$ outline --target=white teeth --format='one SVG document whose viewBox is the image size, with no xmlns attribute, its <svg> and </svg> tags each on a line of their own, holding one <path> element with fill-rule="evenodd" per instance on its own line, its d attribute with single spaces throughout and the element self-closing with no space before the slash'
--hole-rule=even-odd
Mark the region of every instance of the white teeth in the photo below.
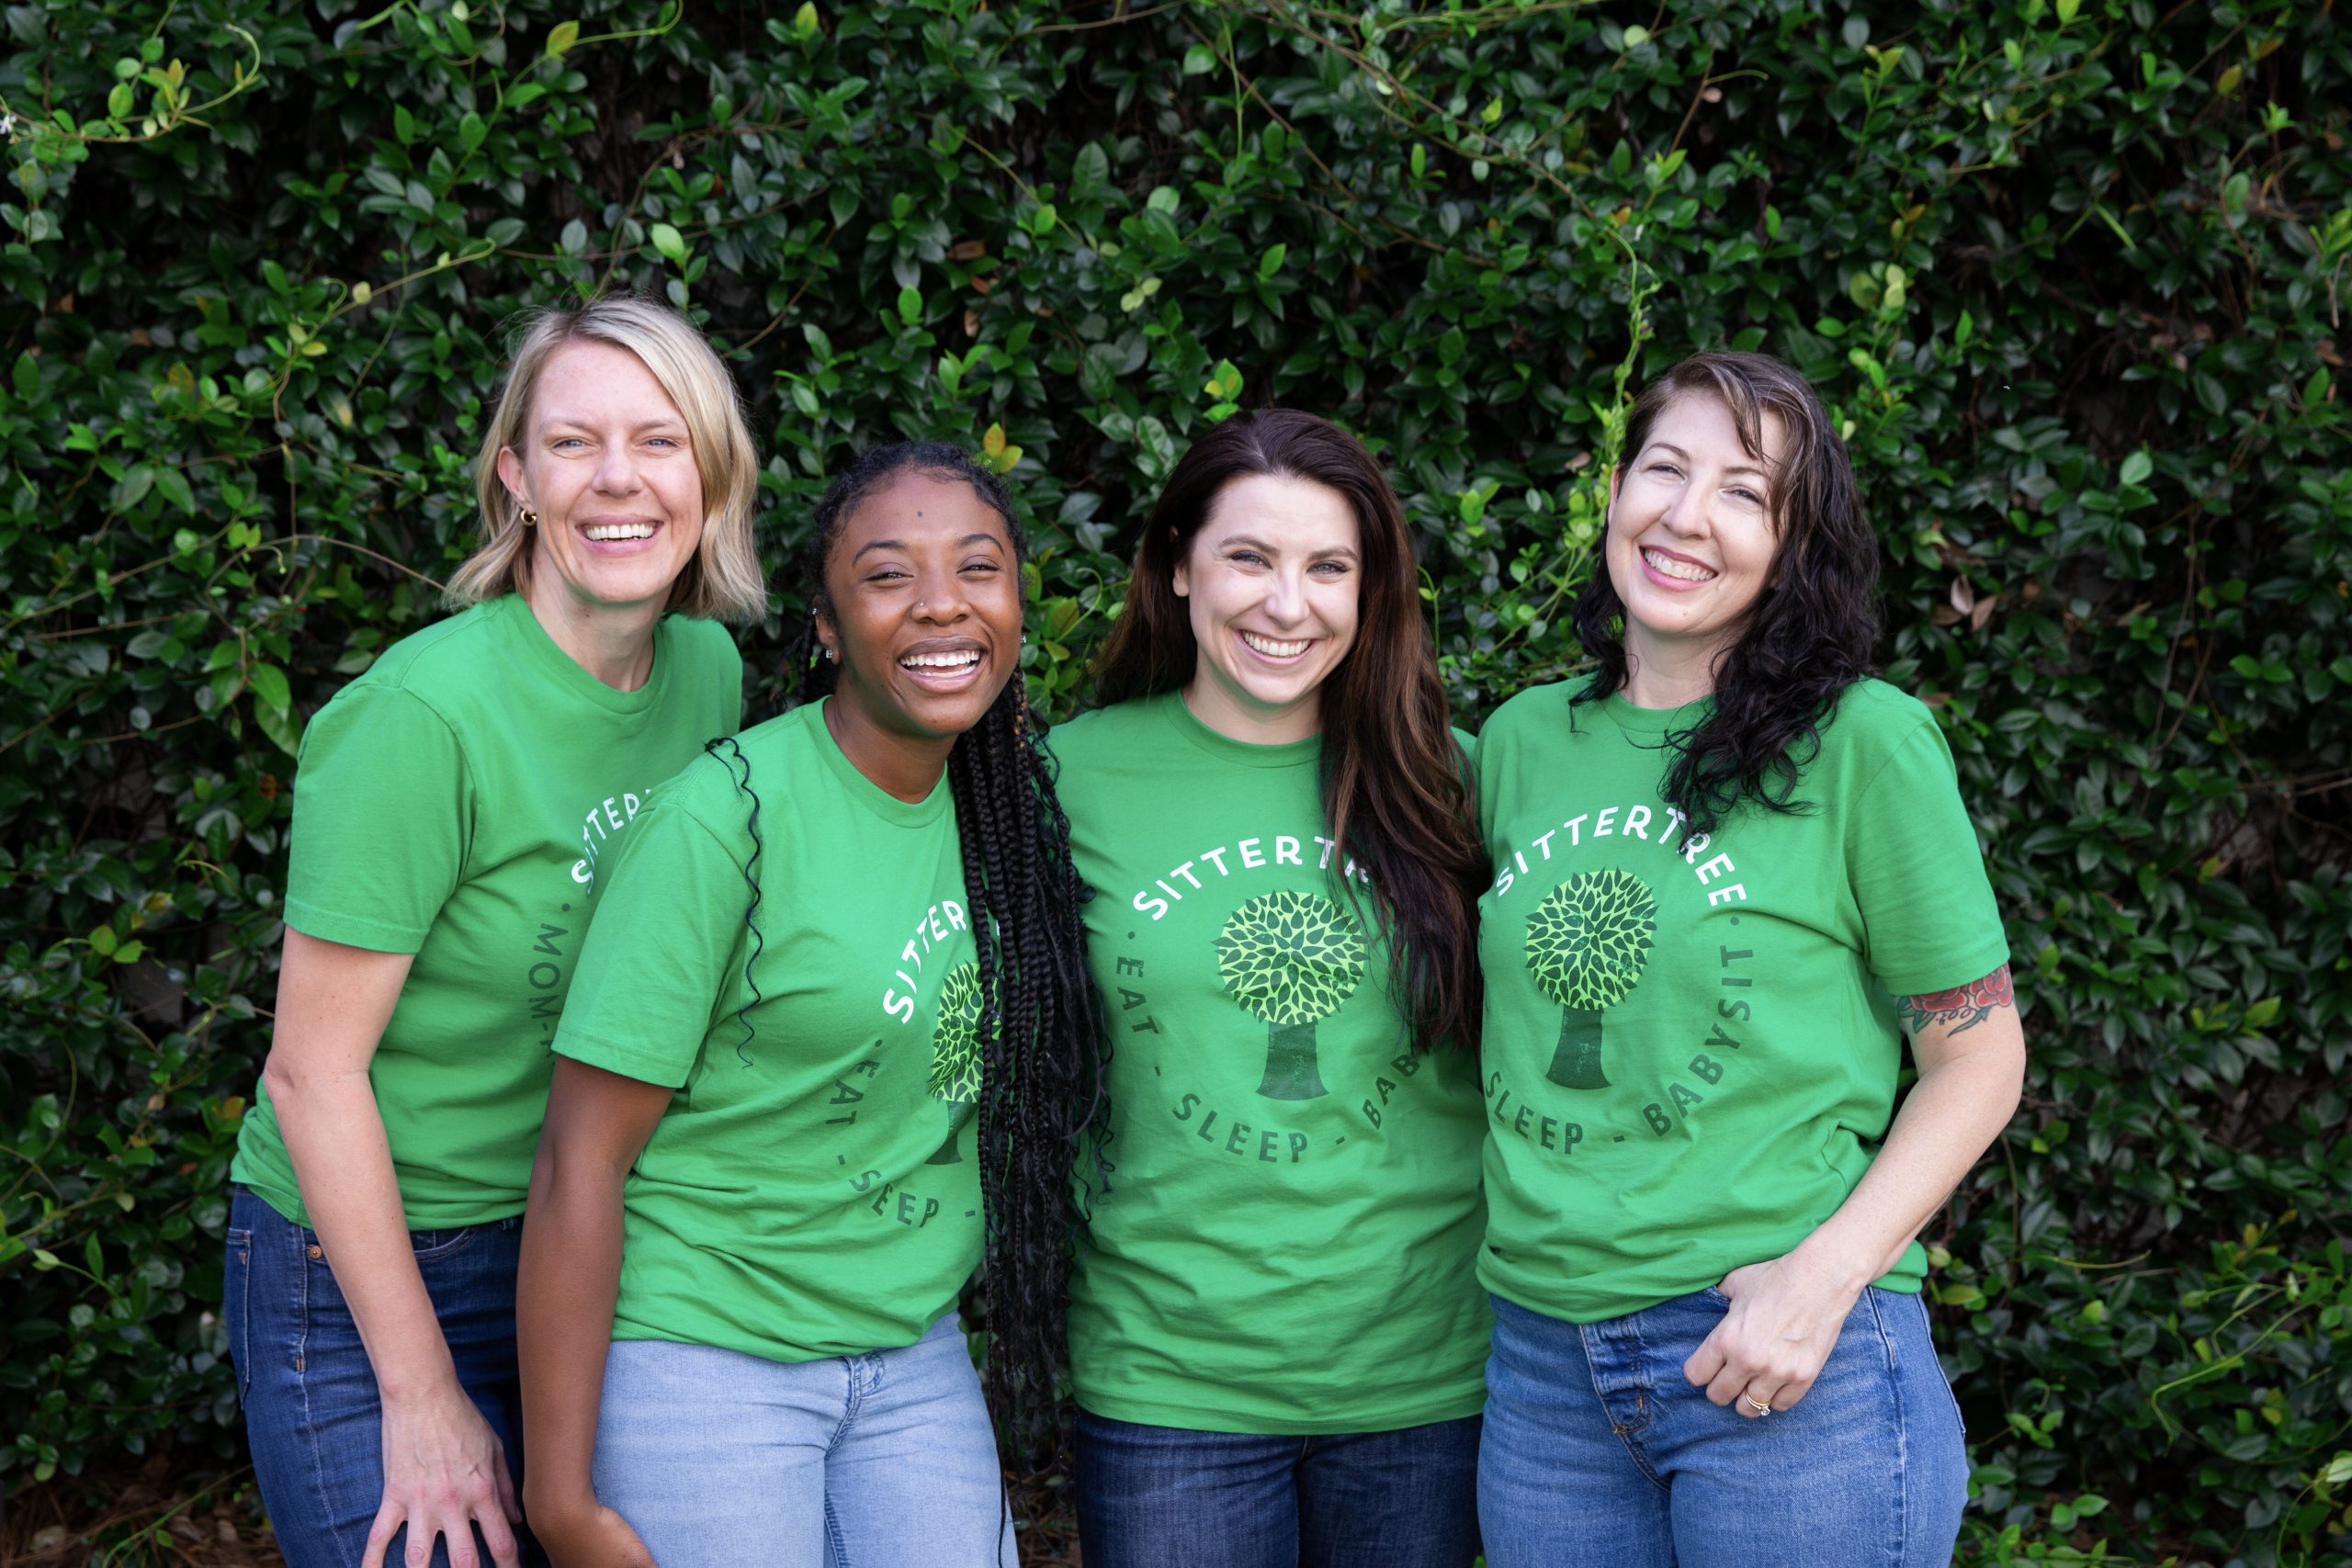
<svg viewBox="0 0 2352 1568">
<path fill-rule="evenodd" d="M 1679 560 L 1647 548 L 1642 551 L 1645 559 L 1652 568 L 1663 575 L 1681 581 L 1696 582 L 1709 581 L 1718 575 L 1715 571 L 1695 564 Z"/>
<path fill-rule="evenodd" d="M 1270 657 L 1285 658 L 1295 657 L 1306 650 L 1310 645 L 1308 640 L 1279 641 L 1243 630 L 1239 635 L 1245 642 L 1254 649 Z"/>
<path fill-rule="evenodd" d="M 949 652 L 908 655 L 899 661 L 903 668 L 948 671 L 958 671 L 973 667 L 979 662 L 980 655 L 977 650 L 967 649 Z"/>
<path fill-rule="evenodd" d="M 620 541 L 650 537 L 656 530 L 650 523 L 631 523 L 633 524 L 593 525 L 585 526 L 583 533 L 589 540 L 598 542 Z"/>
</svg>

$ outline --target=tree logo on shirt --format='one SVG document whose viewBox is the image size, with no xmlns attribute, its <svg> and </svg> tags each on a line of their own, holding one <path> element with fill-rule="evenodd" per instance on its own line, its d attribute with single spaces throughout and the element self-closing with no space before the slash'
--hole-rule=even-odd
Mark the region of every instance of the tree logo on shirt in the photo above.
<svg viewBox="0 0 2352 1568">
<path fill-rule="evenodd" d="M 1262 895 L 1245 903 L 1227 920 L 1215 944 L 1224 987 L 1242 1008 L 1269 1026 L 1268 1060 L 1260 1096 L 1277 1100 L 1305 1100 L 1323 1097 L 1328 1091 L 1319 1075 L 1315 1039 L 1315 1024 L 1340 1010 L 1360 981 L 1367 949 L 1354 925 L 1331 900 L 1311 894 L 1285 890 Z"/>
<path fill-rule="evenodd" d="M 982 999 L 976 964 L 966 963 L 951 970 L 942 987 L 933 1040 L 933 1052 L 927 1091 L 951 1108 L 949 1131 L 941 1149 L 925 1163 L 938 1166 L 961 1162 L 956 1142 L 980 1086 L 980 1043 L 978 1031 Z"/>
<path fill-rule="evenodd" d="M 1610 1087 L 1602 1067 L 1602 1013 L 1634 990 L 1643 974 L 1655 932 L 1657 906 L 1654 893 L 1637 877 L 1621 870 L 1583 873 L 1562 884 L 1532 912 L 1527 923 L 1526 963 L 1539 989 L 1564 1010 L 1561 1036 L 1546 1077 L 1569 1089 L 1596 1089 Z"/>
</svg>

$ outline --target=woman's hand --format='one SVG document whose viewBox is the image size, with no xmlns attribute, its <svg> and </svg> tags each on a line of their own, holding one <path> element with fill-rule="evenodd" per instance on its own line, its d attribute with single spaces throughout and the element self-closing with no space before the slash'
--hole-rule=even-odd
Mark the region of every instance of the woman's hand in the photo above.
<svg viewBox="0 0 2352 1568">
<path fill-rule="evenodd" d="M 453 1379 L 426 1393 L 405 1399 L 385 1398 L 381 1426 L 385 1488 L 381 1506 L 369 1532 L 362 1568 L 380 1568 L 391 1538 L 406 1523 L 406 1568 L 423 1568 L 431 1561 L 435 1536 L 446 1540 L 450 1568 L 480 1568 L 473 1528 L 478 1524 L 496 1568 L 518 1568 L 518 1550 L 513 1524 L 522 1517 L 501 1440 L 463 1389 Z"/>
<path fill-rule="evenodd" d="M 1791 1407 L 1802 1400 L 1827 1359 L 1870 1273 L 1829 1261 L 1802 1247 L 1781 1258 L 1733 1269 L 1717 1287 L 1732 1303 L 1723 1320 L 1684 1363 L 1684 1376 L 1718 1406 L 1732 1405 L 1749 1419 Z"/>
<path fill-rule="evenodd" d="M 534 1508 L 531 1518 L 534 1534 L 559 1568 L 655 1568 L 654 1559 L 626 1519 L 590 1495 L 577 1506 Z"/>
</svg>

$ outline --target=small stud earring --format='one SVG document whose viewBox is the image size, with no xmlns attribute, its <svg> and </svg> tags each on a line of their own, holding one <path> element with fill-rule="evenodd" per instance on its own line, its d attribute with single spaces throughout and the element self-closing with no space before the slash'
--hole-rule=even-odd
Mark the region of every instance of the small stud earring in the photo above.
<svg viewBox="0 0 2352 1568">
<path fill-rule="evenodd" d="M 528 528 L 537 526 L 539 521 L 539 515 L 536 511 L 526 506 L 521 510 L 520 520 L 523 526 Z"/>
<path fill-rule="evenodd" d="M 825 651 L 825 656 L 829 661 L 838 662 L 838 650 L 829 647 Z"/>
</svg>

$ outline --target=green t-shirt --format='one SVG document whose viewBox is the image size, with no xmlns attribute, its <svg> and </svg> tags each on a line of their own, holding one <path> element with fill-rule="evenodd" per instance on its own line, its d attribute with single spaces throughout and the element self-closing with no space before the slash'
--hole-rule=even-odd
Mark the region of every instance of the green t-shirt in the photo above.
<svg viewBox="0 0 2352 1568">
<path fill-rule="evenodd" d="M 1504 704 L 1480 734 L 1480 823 L 1498 874 L 1480 902 L 1488 1134 L 1484 1162 L 1490 1222 L 1479 1273 L 1493 1292 L 1527 1308 L 1578 1323 L 1615 1317 L 1715 1284 L 1730 1269 L 1782 1256 L 1837 1210 L 1861 1178 L 1890 1123 L 1902 1051 L 1891 998 L 1968 984 L 2007 962 L 2007 942 L 1943 737 L 1925 706 L 1881 682 L 1863 681 L 1843 694 L 1797 788 L 1809 811 L 1792 817 L 1745 805 L 1712 836 L 1690 836 L 1661 795 L 1668 732 L 1694 727 L 1707 709 L 1639 710 L 1618 695 L 1571 711 L 1568 684 L 1534 688 Z M 1917 1292 L 1925 1258 L 1916 1242 L 1878 1285 Z"/>
<path fill-rule="evenodd" d="M 522 597 L 509 593 L 398 641 L 310 719 L 300 746 L 284 920 L 303 934 L 355 947 L 416 956 L 369 1069 L 410 1229 L 437 1229 L 482 1223 L 523 1211 L 551 1068 L 547 1054 L 591 915 L 600 860 L 628 832 L 648 792 L 694 757 L 706 740 L 741 727 L 741 659 L 724 626 L 673 615 L 658 623 L 650 675 L 638 692 L 617 692 L 589 674 L 547 635 Z M 310 1223 L 266 1089 L 243 1122 L 232 1173 L 294 1224 Z"/>
<path fill-rule="evenodd" d="M 1079 872 L 1096 892 L 1085 909 L 1091 961 L 1111 1030 L 1109 1172 L 1073 1281 L 1069 1322 L 1076 1394 L 1083 1408 L 1114 1419 L 1200 1430 L 1278 1434 L 1390 1429 L 1474 1414 L 1481 1404 L 1490 1317 L 1474 1269 L 1484 1219 L 1477 1181 L 1482 1121 L 1474 1058 L 1459 1048 L 1419 1053 L 1391 1001 L 1389 972 L 1361 872 L 1352 879 L 1360 911 L 1341 888 L 1317 784 L 1320 741 L 1249 745 L 1211 731 L 1172 693 L 1085 715 L 1051 733 Z"/>
<path fill-rule="evenodd" d="M 860 773 L 827 731 L 820 704 L 806 705 L 738 737 L 740 758 L 722 747 L 655 791 L 607 874 L 604 915 L 587 944 L 554 1047 L 560 1055 L 677 1091 L 625 1183 L 625 1243 L 613 1337 L 721 1347 L 786 1363 L 908 1346 L 948 1310 L 980 1258 L 983 1233 L 971 1109 L 979 1081 L 978 964 L 951 788 L 944 777 L 922 803 L 900 802 Z"/>
</svg>

